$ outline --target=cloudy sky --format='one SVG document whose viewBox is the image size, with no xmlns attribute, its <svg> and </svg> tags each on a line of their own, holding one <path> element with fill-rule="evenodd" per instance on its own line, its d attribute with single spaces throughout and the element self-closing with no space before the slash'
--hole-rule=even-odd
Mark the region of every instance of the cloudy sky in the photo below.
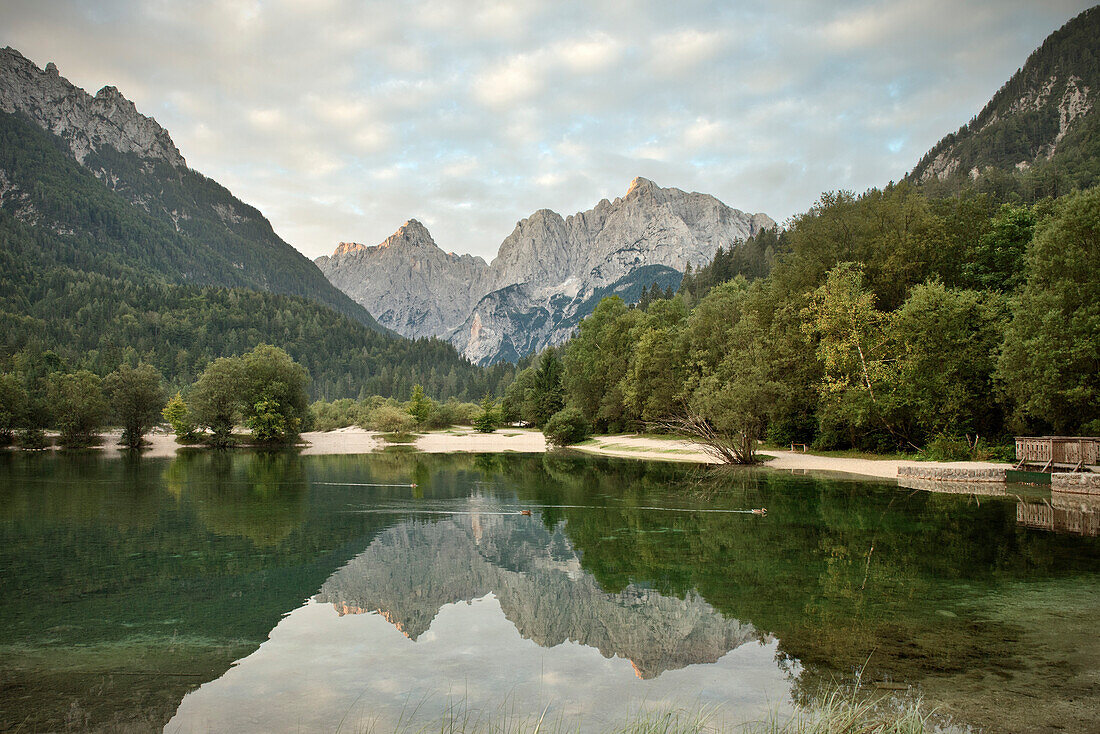
<svg viewBox="0 0 1100 734">
<path fill-rule="evenodd" d="M 711 193 L 740 210 L 765 212 L 780 221 L 807 208 L 823 190 L 858 190 L 899 179 L 939 138 L 968 121 L 1046 36 L 1091 3 L 1074 0 L 900 0 L 862 1 L 518 0 L 513 2 L 297 0 L 127 1 L 6 0 L 0 7 L 0 44 L 13 46 L 40 66 L 54 60 L 63 76 L 92 93 L 111 83 L 169 130 L 188 163 L 262 210 L 285 239 L 311 257 L 329 253 L 341 239 L 376 244 L 411 217 L 426 223 L 441 248 L 491 257 L 518 220 L 544 206 L 568 215 L 624 193 L 632 177 L 643 175 L 662 185 Z"/>
</svg>

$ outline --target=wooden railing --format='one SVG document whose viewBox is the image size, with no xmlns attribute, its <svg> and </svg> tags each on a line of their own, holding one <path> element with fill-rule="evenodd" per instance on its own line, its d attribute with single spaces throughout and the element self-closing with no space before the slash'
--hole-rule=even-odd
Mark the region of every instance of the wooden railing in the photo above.
<svg viewBox="0 0 1100 734">
<path fill-rule="evenodd" d="M 1028 466 L 1043 466 L 1042 471 L 1049 471 L 1056 468 L 1068 468 L 1077 471 L 1090 467 L 1100 466 L 1100 438 L 1094 437 L 1015 437 L 1017 468 Z"/>
</svg>

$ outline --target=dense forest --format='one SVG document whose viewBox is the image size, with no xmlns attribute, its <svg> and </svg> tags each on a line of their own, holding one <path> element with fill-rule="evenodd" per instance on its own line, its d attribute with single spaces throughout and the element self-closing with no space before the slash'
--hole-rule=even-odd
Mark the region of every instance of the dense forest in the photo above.
<svg viewBox="0 0 1100 734">
<path fill-rule="evenodd" d="M 239 355 L 262 343 L 278 344 L 310 371 L 312 395 L 321 398 L 359 397 L 370 393 L 407 399 L 414 384 L 421 384 L 434 395 L 472 400 L 501 390 L 514 371 L 507 363 L 485 371 L 472 366 L 447 343 L 432 339 L 409 341 L 384 332 L 362 308 L 331 287 L 312 263 L 280 241 L 273 244 L 269 225 L 253 210 L 246 210 L 221 187 L 192 171 L 180 172 L 163 163 L 149 163 L 105 148 L 85 160 L 114 182 L 115 192 L 69 156 L 61 141 L 18 115 L 0 113 L 0 339 L 0 371 L 10 371 L 19 352 L 51 350 L 72 370 L 87 369 L 102 376 L 124 363 L 149 362 L 176 388 L 190 384 L 215 358 Z M 188 215 L 177 231 L 170 218 L 179 211 L 215 211 L 214 206 L 234 207 L 233 228 L 207 217 Z M 156 199 L 159 206 L 135 206 L 126 196 L 149 203 Z"/>
<path fill-rule="evenodd" d="M 506 415 L 549 426 L 557 410 L 573 411 L 593 431 L 631 430 L 691 414 L 729 435 L 813 444 L 817 447 L 901 451 L 926 450 L 953 458 L 997 454 L 996 440 L 1010 433 L 1100 434 L 1100 196 L 1100 187 L 1027 206 L 998 202 L 987 193 L 937 199 L 904 182 L 857 196 L 846 192 L 828 194 L 780 233 L 766 232 L 687 277 L 676 296 L 633 308 L 616 298 L 604 299 L 571 341 L 523 368 L 505 394 Z M 759 268 L 774 263 L 763 277 Z"/>
</svg>

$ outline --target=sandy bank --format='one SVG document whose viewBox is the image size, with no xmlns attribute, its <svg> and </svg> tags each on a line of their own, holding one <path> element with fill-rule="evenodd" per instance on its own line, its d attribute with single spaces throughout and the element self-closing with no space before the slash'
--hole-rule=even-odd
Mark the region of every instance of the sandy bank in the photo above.
<svg viewBox="0 0 1100 734">
<path fill-rule="evenodd" d="M 978 468 L 1012 467 L 1006 464 L 983 462 L 920 462 L 909 460 L 885 459 L 865 459 L 821 456 L 806 453 L 769 449 L 763 452 L 775 458 L 765 463 L 766 467 L 797 472 L 824 472 L 850 474 L 896 480 L 899 466 Z M 575 448 L 595 454 L 638 458 L 711 463 L 718 463 L 715 459 L 703 452 L 697 444 L 685 440 L 648 438 L 634 435 L 596 436 L 592 442 Z"/>
<path fill-rule="evenodd" d="M 983 462 L 918 462 L 910 460 L 831 457 L 783 450 L 767 449 L 766 454 L 775 457 L 764 466 L 787 471 L 837 473 L 895 480 L 900 466 L 975 468 L 1012 467 L 1006 464 Z M 411 446 L 426 453 L 471 452 L 543 452 L 548 449 L 543 434 L 537 430 L 506 428 L 487 435 L 466 427 L 455 427 L 448 430 L 419 435 Z M 597 455 L 629 458 L 704 463 L 718 463 L 696 444 L 687 440 L 654 438 L 625 434 L 596 437 L 574 449 Z M 307 432 L 302 435 L 301 453 L 305 455 L 358 454 L 380 450 L 389 444 L 378 434 L 354 427 L 326 432 Z M 143 457 L 160 458 L 174 457 L 181 446 L 175 442 L 173 434 L 158 430 L 146 436 L 151 445 L 141 452 Z M 104 433 L 103 453 L 117 456 L 122 450 L 117 447 L 120 431 Z"/>
</svg>

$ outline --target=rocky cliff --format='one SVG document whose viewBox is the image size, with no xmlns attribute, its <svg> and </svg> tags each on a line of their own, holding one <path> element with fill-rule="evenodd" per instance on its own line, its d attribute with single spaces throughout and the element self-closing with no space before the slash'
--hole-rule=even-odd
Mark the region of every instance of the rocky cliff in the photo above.
<svg viewBox="0 0 1100 734">
<path fill-rule="evenodd" d="M 1096 141 L 1100 124 L 1096 111 L 1097 94 L 1100 89 L 1100 7 L 1093 7 L 1077 16 L 1047 38 L 1026 62 L 967 125 L 946 136 L 922 158 L 906 178 L 921 183 L 974 179 L 991 169 L 1010 173 L 1021 172 L 1052 162 L 1057 165 L 1057 174 L 1085 187 L 1095 183 Z"/>
<path fill-rule="evenodd" d="M 446 604 L 468 601 L 493 593 L 505 614 L 522 636 L 548 648 L 570 640 L 597 649 L 606 657 L 629 658 L 640 678 L 655 678 L 665 671 L 714 661 L 745 642 L 766 639 L 752 625 L 725 617 L 695 593 L 681 599 L 632 585 L 614 594 L 602 590 L 591 575 L 584 571 L 561 526 L 549 531 L 538 519 L 479 512 L 479 500 L 470 500 L 470 514 L 436 522 L 407 521 L 378 535 L 368 548 L 327 580 L 315 599 L 333 605 L 337 614 L 378 613 L 413 641 L 429 629 L 438 610 Z"/>
<path fill-rule="evenodd" d="M 144 116 L 114 86 L 105 86 L 93 97 L 61 76 L 52 61 L 42 70 L 14 49 L 7 47 L 0 51 L 0 111 L 24 113 L 43 128 L 65 140 L 77 160 L 82 163 L 88 155 L 105 145 L 124 153 L 134 153 L 144 158 L 160 159 L 175 167 L 186 167 L 185 161 L 168 134 L 153 118 Z"/>
<path fill-rule="evenodd" d="M 412 218 L 380 245 L 370 246 L 354 243 L 341 243 L 331 257 L 321 257 L 315 261 L 330 282 L 367 308 L 381 324 L 409 337 L 445 335 L 457 328 L 469 314 L 474 294 L 482 290 L 488 267 L 483 258 L 446 253 L 436 245 L 427 229 Z"/>
<path fill-rule="evenodd" d="M 648 284 L 675 285 L 689 263 L 695 268 L 709 261 L 719 247 L 728 247 L 775 224 L 767 215 L 743 213 L 708 195 L 661 187 L 644 178 L 636 178 L 624 197 L 599 202 L 593 209 L 565 217 L 544 208 L 517 223 L 489 266 L 477 258 L 443 253 L 419 223 L 411 222 L 377 247 L 341 244 L 332 256 L 316 260 L 330 281 L 364 306 L 384 324 L 407 336 L 445 336 L 473 362 L 483 364 L 515 359 L 567 339 L 580 320 L 606 295 L 620 294 L 630 302 Z"/>
</svg>

